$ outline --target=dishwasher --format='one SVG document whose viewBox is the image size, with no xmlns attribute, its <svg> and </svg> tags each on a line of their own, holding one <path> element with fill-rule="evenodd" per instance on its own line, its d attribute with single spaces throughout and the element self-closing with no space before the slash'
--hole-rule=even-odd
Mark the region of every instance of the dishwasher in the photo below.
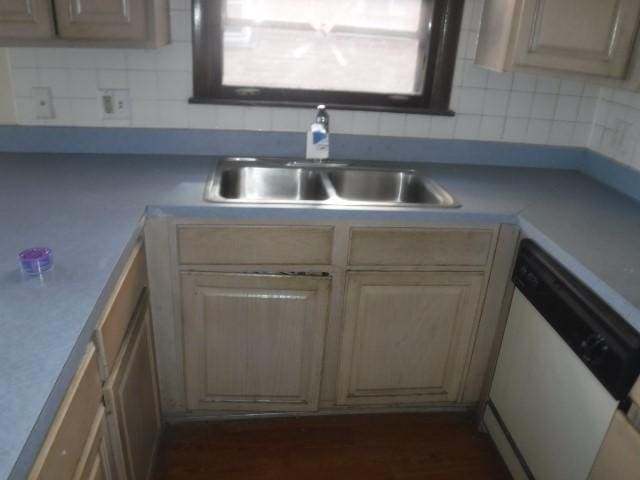
<svg viewBox="0 0 640 480">
<path fill-rule="evenodd" d="M 640 372 L 640 334 L 598 297 L 530 240 L 522 240 L 512 277 L 515 287 L 512 301 L 483 420 L 485 426 L 515 479 L 560 480 L 586 480 L 588 476 L 604 437 L 616 410 L 627 402 L 629 393 Z"/>
</svg>

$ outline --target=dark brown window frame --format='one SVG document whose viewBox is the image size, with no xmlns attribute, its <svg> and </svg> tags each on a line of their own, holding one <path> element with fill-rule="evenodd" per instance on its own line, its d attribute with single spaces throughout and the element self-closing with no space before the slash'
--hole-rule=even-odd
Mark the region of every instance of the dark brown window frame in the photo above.
<svg viewBox="0 0 640 480">
<path fill-rule="evenodd" d="M 204 104 L 221 104 L 308 107 L 324 104 L 330 108 L 339 109 L 408 112 L 438 115 L 454 115 L 453 111 L 449 108 L 459 35 L 462 19 L 464 0 L 435 0 L 429 41 L 430 45 L 425 81 L 422 94 L 409 96 L 389 95 L 372 93 L 270 88 L 260 88 L 249 95 L 240 95 L 237 87 L 222 85 L 222 46 L 223 36 L 222 13 L 223 0 L 192 0 L 193 50 L 193 96 L 189 103 Z"/>
</svg>

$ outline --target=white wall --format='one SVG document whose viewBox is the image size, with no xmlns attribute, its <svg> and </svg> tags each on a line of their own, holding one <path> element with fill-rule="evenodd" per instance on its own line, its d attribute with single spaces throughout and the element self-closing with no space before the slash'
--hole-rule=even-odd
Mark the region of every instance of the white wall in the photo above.
<svg viewBox="0 0 640 480">
<path fill-rule="evenodd" d="M 10 49 L 18 122 L 25 125 L 114 126 L 299 131 L 306 129 L 314 113 L 307 109 L 187 105 L 186 101 L 191 92 L 190 0 L 171 0 L 172 44 L 158 50 L 126 50 L 15 48 Z M 546 75 L 506 74 L 488 72 L 473 65 L 483 0 L 467 0 L 456 68 L 452 106 L 459 114 L 453 118 L 405 114 L 332 111 L 332 130 L 339 133 L 493 140 L 545 144 L 582 146 L 587 144 L 599 88 L 582 80 L 563 80 Z M 105 121 L 99 116 L 97 88 L 129 88 L 132 100 L 132 120 Z M 32 86 L 48 86 L 53 90 L 56 119 L 39 121 L 33 114 Z"/>
<path fill-rule="evenodd" d="M 11 73 L 8 61 L 8 54 L 6 49 L 0 49 L 0 124 L 14 124 L 16 120 L 15 116 L 14 99 L 11 80 Z"/>
</svg>

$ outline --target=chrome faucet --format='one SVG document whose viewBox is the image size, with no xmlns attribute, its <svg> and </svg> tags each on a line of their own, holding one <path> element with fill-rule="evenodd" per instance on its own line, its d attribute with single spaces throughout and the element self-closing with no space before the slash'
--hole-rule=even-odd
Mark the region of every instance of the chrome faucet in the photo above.
<svg viewBox="0 0 640 480">
<path fill-rule="evenodd" d="M 306 150 L 306 159 L 318 161 L 329 158 L 329 116 L 325 105 L 318 105 L 317 109 L 316 116 L 307 133 Z"/>
<path fill-rule="evenodd" d="M 329 132 L 329 115 L 325 105 L 318 105 L 315 119 L 314 123 L 324 125 L 327 135 Z"/>
</svg>

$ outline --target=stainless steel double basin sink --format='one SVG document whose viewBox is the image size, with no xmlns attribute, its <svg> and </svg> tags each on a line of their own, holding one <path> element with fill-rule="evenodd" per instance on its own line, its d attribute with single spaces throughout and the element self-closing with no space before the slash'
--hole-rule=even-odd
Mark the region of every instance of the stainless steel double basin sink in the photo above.
<svg viewBox="0 0 640 480">
<path fill-rule="evenodd" d="M 452 196 L 433 180 L 413 169 L 382 166 L 373 162 L 335 163 L 315 163 L 308 161 L 290 161 L 278 159 L 229 158 L 215 163 L 205 190 L 205 200 L 218 203 L 357 206 L 366 207 L 393 207 L 418 208 L 423 207 L 452 208 L 460 206 Z"/>
</svg>

